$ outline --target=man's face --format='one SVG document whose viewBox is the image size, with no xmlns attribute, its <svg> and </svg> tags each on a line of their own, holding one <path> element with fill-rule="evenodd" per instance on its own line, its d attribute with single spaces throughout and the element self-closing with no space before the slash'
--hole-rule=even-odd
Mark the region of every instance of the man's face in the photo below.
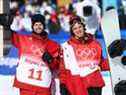
<svg viewBox="0 0 126 95">
<path fill-rule="evenodd" d="M 40 22 L 35 22 L 33 26 L 33 31 L 38 34 L 42 33 L 42 32 L 44 29 L 44 27 L 42 23 Z"/>
<path fill-rule="evenodd" d="M 84 28 L 82 24 L 80 23 L 75 23 L 72 28 L 73 34 L 74 32 L 75 37 L 80 38 L 84 36 Z"/>
</svg>

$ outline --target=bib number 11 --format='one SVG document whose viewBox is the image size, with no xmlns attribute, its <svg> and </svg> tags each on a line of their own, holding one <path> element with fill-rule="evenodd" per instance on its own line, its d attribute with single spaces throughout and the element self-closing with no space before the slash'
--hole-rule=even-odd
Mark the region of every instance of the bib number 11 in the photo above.
<svg viewBox="0 0 126 95">
<path fill-rule="evenodd" d="M 29 70 L 30 74 L 28 77 L 28 78 L 41 81 L 42 79 L 42 71 L 41 70 L 37 71 L 33 69 L 31 69 Z"/>
</svg>

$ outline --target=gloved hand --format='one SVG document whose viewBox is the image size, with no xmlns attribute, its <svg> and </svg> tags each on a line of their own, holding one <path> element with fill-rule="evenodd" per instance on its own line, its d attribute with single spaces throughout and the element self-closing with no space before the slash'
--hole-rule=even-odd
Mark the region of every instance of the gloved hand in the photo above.
<svg viewBox="0 0 126 95">
<path fill-rule="evenodd" d="M 45 52 L 42 57 L 43 61 L 47 62 L 49 65 L 53 60 L 53 58 L 50 53 L 46 52 Z"/>
<path fill-rule="evenodd" d="M 60 91 L 61 95 L 70 95 L 70 93 L 67 88 L 64 84 L 60 84 Z"/>
<path fill-rule="evenodd" d="M 123 56 L 121 60 L 121 63 L 126 66 L 126 56 Z"/>
<path fill-rule="evenodd" d="M 109 48 L 108 46 L 108 50 L 110 57 L 112 57 L 113 58 L 117 56 L 121 56 L 123 52 L 126 48 L 126 40 L 122 39 L 118 40 L 116 40 L 110 44 Z"/>
</svg>

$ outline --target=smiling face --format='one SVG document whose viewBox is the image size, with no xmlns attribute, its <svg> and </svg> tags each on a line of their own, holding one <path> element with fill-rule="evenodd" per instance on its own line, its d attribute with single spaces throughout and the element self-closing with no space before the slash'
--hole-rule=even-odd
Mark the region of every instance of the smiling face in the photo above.
<svg viewBox="0 0 126 95">
<path fill-rule="evenodd" d="M 35 22 L 33 26 L 33 31 L 38 34 L 41 34 L 44 29 L 44 27 L 42 23 L 40 22 Z"/>
<path fill-rule="evenodd" d="M 77 22 L 72 26 L 72 31 L 75 37 L 76 38 L 80 38 L 84 36 L 84 34 L 85 30 L 83 25 L 81 23 Z"/>
</svg>

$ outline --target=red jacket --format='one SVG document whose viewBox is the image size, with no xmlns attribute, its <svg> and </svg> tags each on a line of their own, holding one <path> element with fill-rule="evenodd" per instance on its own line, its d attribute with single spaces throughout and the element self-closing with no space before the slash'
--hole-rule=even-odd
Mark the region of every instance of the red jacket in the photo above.
<svg viewBox="0 0 126 95">
<path fill-rule="evenodd" d="M 72 47 L 74 54 L 71 55 L 75 55 L 75 57 L 77 64 L 74 64 L 74 57 L 71 57 L 70 53 L 69 55 L 70 49 L 66 55 L 66 57 L 70 57 L 70 60 L 69 58 L 68 61 L 64 61 L 68 59 L 67 58 L 65 60 L 65 53 L 64 48 L 61 54 L 62 55 L 61 58 L 62 61 L 60 65 L 60 79 L 61 83 L 67 84 L 66 85 L 69 89 L 71 93 L 71 95 L 87 95 L 87 91 L 86 88 L 93 87 L 103 87 L 105 84 L 103 80 L 102 76 L 100 72 L 100 70 L 109 70 L 109 66 L 107 62 L 107 61 L 102 58 L 102 49 L 99 43 L 95 40 L 93 38 L 88 40 L 86 43 L 82 43 L 74 38 L 71 38 L 67 43 L 71 46 L 68 48 Z M 73 68 L 74 68 L 73 66 L 78 66 L 77 67 L 77 68 L 75 67 L 75 71 Z M 89 71 L 88 70 L 89 69 L 92 68 L 91 71 Z M 87 71 L 86 71 L 86 67 L 87 69 L 88 67 Z M 87 74 L 84 72 L 87 72 L 88 72 Z M 94 63 L 94 64 L 91 63 L 95 62 Z M 71 70 L 72 67 L 73 70 Z M 66 47 L 65 49 L 67 50 Z M 71 61 L 70 63 L 69 60 Z M 68 63 L 65 63 L 66 62 Z M 94 68 L 96 69 L 93 69 Z M 78 71 L 79 70 L 81 71 Z"/>
<path fill-rule="evenodd" d="M 53 57 L 54 58 L 52 63 L 48 65 L 46 62 L 44 65 L 41 65 L 41 67 L 42 69 L 42 66 L 47 66 L 46 67 L 47 69 L 52 70 L 57 69 L 58 67 L 58 65 L 59 61 L 57 60 L 59 49 L 59 45 L 55 42 L 47 38 L 48 37 L 43 38 L 35 35 L 36 34 L 28 35 L 20 35 L 16 33 L 14 33 L 13 36 L 13 42 L 15 46 L 19 49 L 19 56 L 20 56 L 19 60 L 20 60 L 22 55 L 27 54 L 25 55 L 30 55 L 31 57 L 30 61 L 31 59 L 32 61 L 32 55 L 34 59 L 34 57 L 35 57 L 41 60 L 42 56 L 45 51 L 48 51 Z M 50 83 L 48 87 L 46 87 L 38 86 L 39 84 L 39 82 L 37 86 L 36 85 L 34 85 L 27 83 L 22 82 L 17 79 L 17 75 L 14 82 L 14 86 L 18 87 L 19 88 L 27 89 L 33 91 L 40 91 L 44 93 L 45 91 L 45 93 L 49 93 L 50 91 L 50 86 L 51 85 Z M 38 74 L 36 74 L 37 76 L 35 78 L 39 79 L 40 77 L 40 73 L 39 71 L 35 72 Z M 31 74 L 34 72 L 30 71 Z M 31 77 L 34 78 L 33 76 L 30 76 L 31 79 Z M 39 68 L 39 66 L 36 67 Z M 35 65 L 34 62 L 33 64 Z M 46 72 L 45 75 L 46 77 Z M 40 65 L 39 63 L 38 65 Z M 20 61 L 19 62 L 20 64 Z"/>
</svg>

